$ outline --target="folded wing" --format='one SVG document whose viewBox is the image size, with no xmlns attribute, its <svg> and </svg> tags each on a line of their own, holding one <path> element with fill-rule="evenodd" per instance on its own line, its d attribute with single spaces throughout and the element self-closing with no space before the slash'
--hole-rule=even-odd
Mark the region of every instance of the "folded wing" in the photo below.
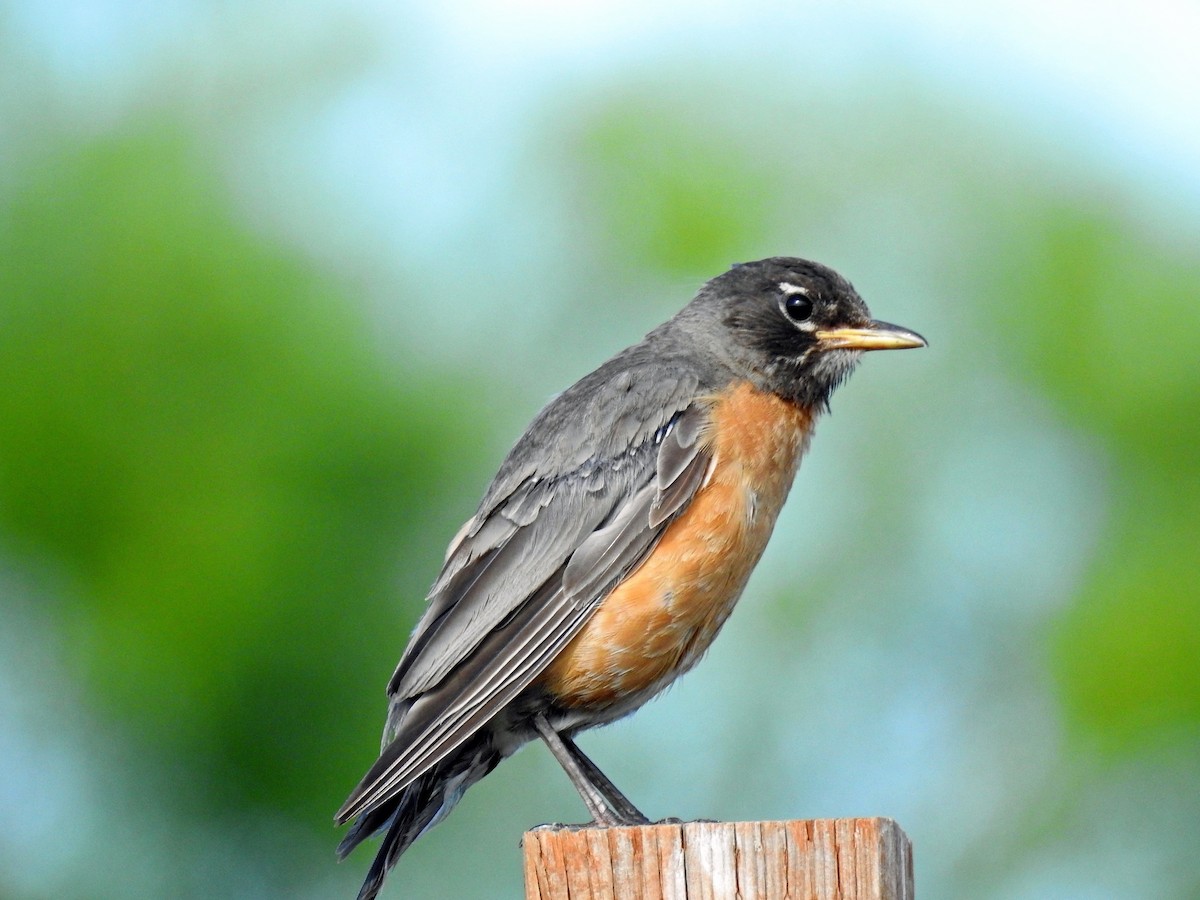
<svg viewBox="0 0 1200 900">
<path fill-rule="evenodd" d="M 674 516 L 686 506 L 703 483 L 712 463 L 703 437 L 708 420 L 706 404 L 691 402 L 695 386 L 680 383 L 663 409 L 663 423 L 624 424 L 628 437 L 600 457 L 588 457 L 567 471 L 550 475 L 529 473 L 498 493 L 495 484 L 480 510 L 453 544 L 442 573 L 431 592 L 430 602 L 389 685 L 390 711 L 382 754 L 338 812 L 336 821 L 345 822 L 386 802 L 482 728 L 536 678 L 575 635 L 614 586 L 644 560 Z"/>
</svg>

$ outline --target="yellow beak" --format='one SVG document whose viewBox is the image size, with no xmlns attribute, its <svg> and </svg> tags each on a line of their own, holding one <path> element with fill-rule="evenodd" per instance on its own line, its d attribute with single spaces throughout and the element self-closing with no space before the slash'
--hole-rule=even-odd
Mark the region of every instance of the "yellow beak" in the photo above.
<svg viewBox="0 0 1200 900">
<path fill-rule="evenodd" d="M 927 341 L 920 335 L 907 329 L 880 321 L 872 321 L 867 327 L 851 327 L 820 330 L 815 333 L 821 349 L 877 350 L 915 348 L 927 346 Z"/>
</svg>

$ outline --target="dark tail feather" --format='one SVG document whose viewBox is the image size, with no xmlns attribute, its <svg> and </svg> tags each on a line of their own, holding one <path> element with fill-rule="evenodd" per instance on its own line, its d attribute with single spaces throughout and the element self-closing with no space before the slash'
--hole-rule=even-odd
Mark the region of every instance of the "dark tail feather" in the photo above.
<svg viewBox="0 0 1200 900">
<path fill-rule="evenodd" d="M 438 823 L 453 808 L 467 788 L 490 772 L 500 760 L 500 755 L 487 746 L 472 742 L 414 780 L 394 798 L 362 814 L 337 848 L 338 857 L 343 858 L 365 839 L 383 828 L 388 829 L 358 895 L 358 900 L 375 900 L 388 873 L 403 853 L 427 830 Z"/>
<path fill-rule="evenodd" d="M 383 885 L 385 878 L 400 856 L 412 843 L 429 823 L 420 821 L 409 823 L 398 817 L 386 833 L 357 896 L 357 900 L 375 900 Z"/>
</svg>

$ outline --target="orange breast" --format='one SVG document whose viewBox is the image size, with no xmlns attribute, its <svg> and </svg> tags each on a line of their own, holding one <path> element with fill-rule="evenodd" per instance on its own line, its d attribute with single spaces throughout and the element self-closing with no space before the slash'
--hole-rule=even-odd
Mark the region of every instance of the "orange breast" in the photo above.
<svg viewBox="0 0 1200 900">
<path fill-rule="evenodd" d="M 541 676 L 540 683 L 565 706 L 604 707 L 635 695 L 651 695 L 698 661 L 726 619 L 764 549 L 808 441 L 813 418 L 808 411 L 741 382 L 714 400 L 705 442 L 714 459 L 710 477 L 685 510 L 670 525 L 652 554 L 604 600 L 591 619 Z"/>
</svg>

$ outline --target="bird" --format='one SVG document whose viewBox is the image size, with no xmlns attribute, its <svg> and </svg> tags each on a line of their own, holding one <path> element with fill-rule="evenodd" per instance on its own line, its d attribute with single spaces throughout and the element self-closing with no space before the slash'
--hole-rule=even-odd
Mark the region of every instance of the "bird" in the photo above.
<svg viewBox="0 0 1200 900">
<path fill-rule="evenodd" d="M 823 264 L 792 257 L 774 257 L 736 265 L 706 283 L 678 313 L 549 401 L 508 453 L 475 511 L 449 543 L 444 562 L 387 688 L 387 716 L 379 756 L 334 816 L 337 824 L 353 823 L 338 848 L 339 859 L 378 831 L 384 835 L 357 898 L 374 900 L 402 852 L 449 813 L 467 789 L 528 741 L 541 740 L 564 769 L 596 826 L 638 825 L 649 822 L 574 742 L 577 733 L 624 717 L 666 688 L 704 655 L 739 598 L 767 543 L 819 418 L 865 351 L 925 347 L 926 339 L 908 329 L 875 320 L 850 282 Z"/>
</svg>

